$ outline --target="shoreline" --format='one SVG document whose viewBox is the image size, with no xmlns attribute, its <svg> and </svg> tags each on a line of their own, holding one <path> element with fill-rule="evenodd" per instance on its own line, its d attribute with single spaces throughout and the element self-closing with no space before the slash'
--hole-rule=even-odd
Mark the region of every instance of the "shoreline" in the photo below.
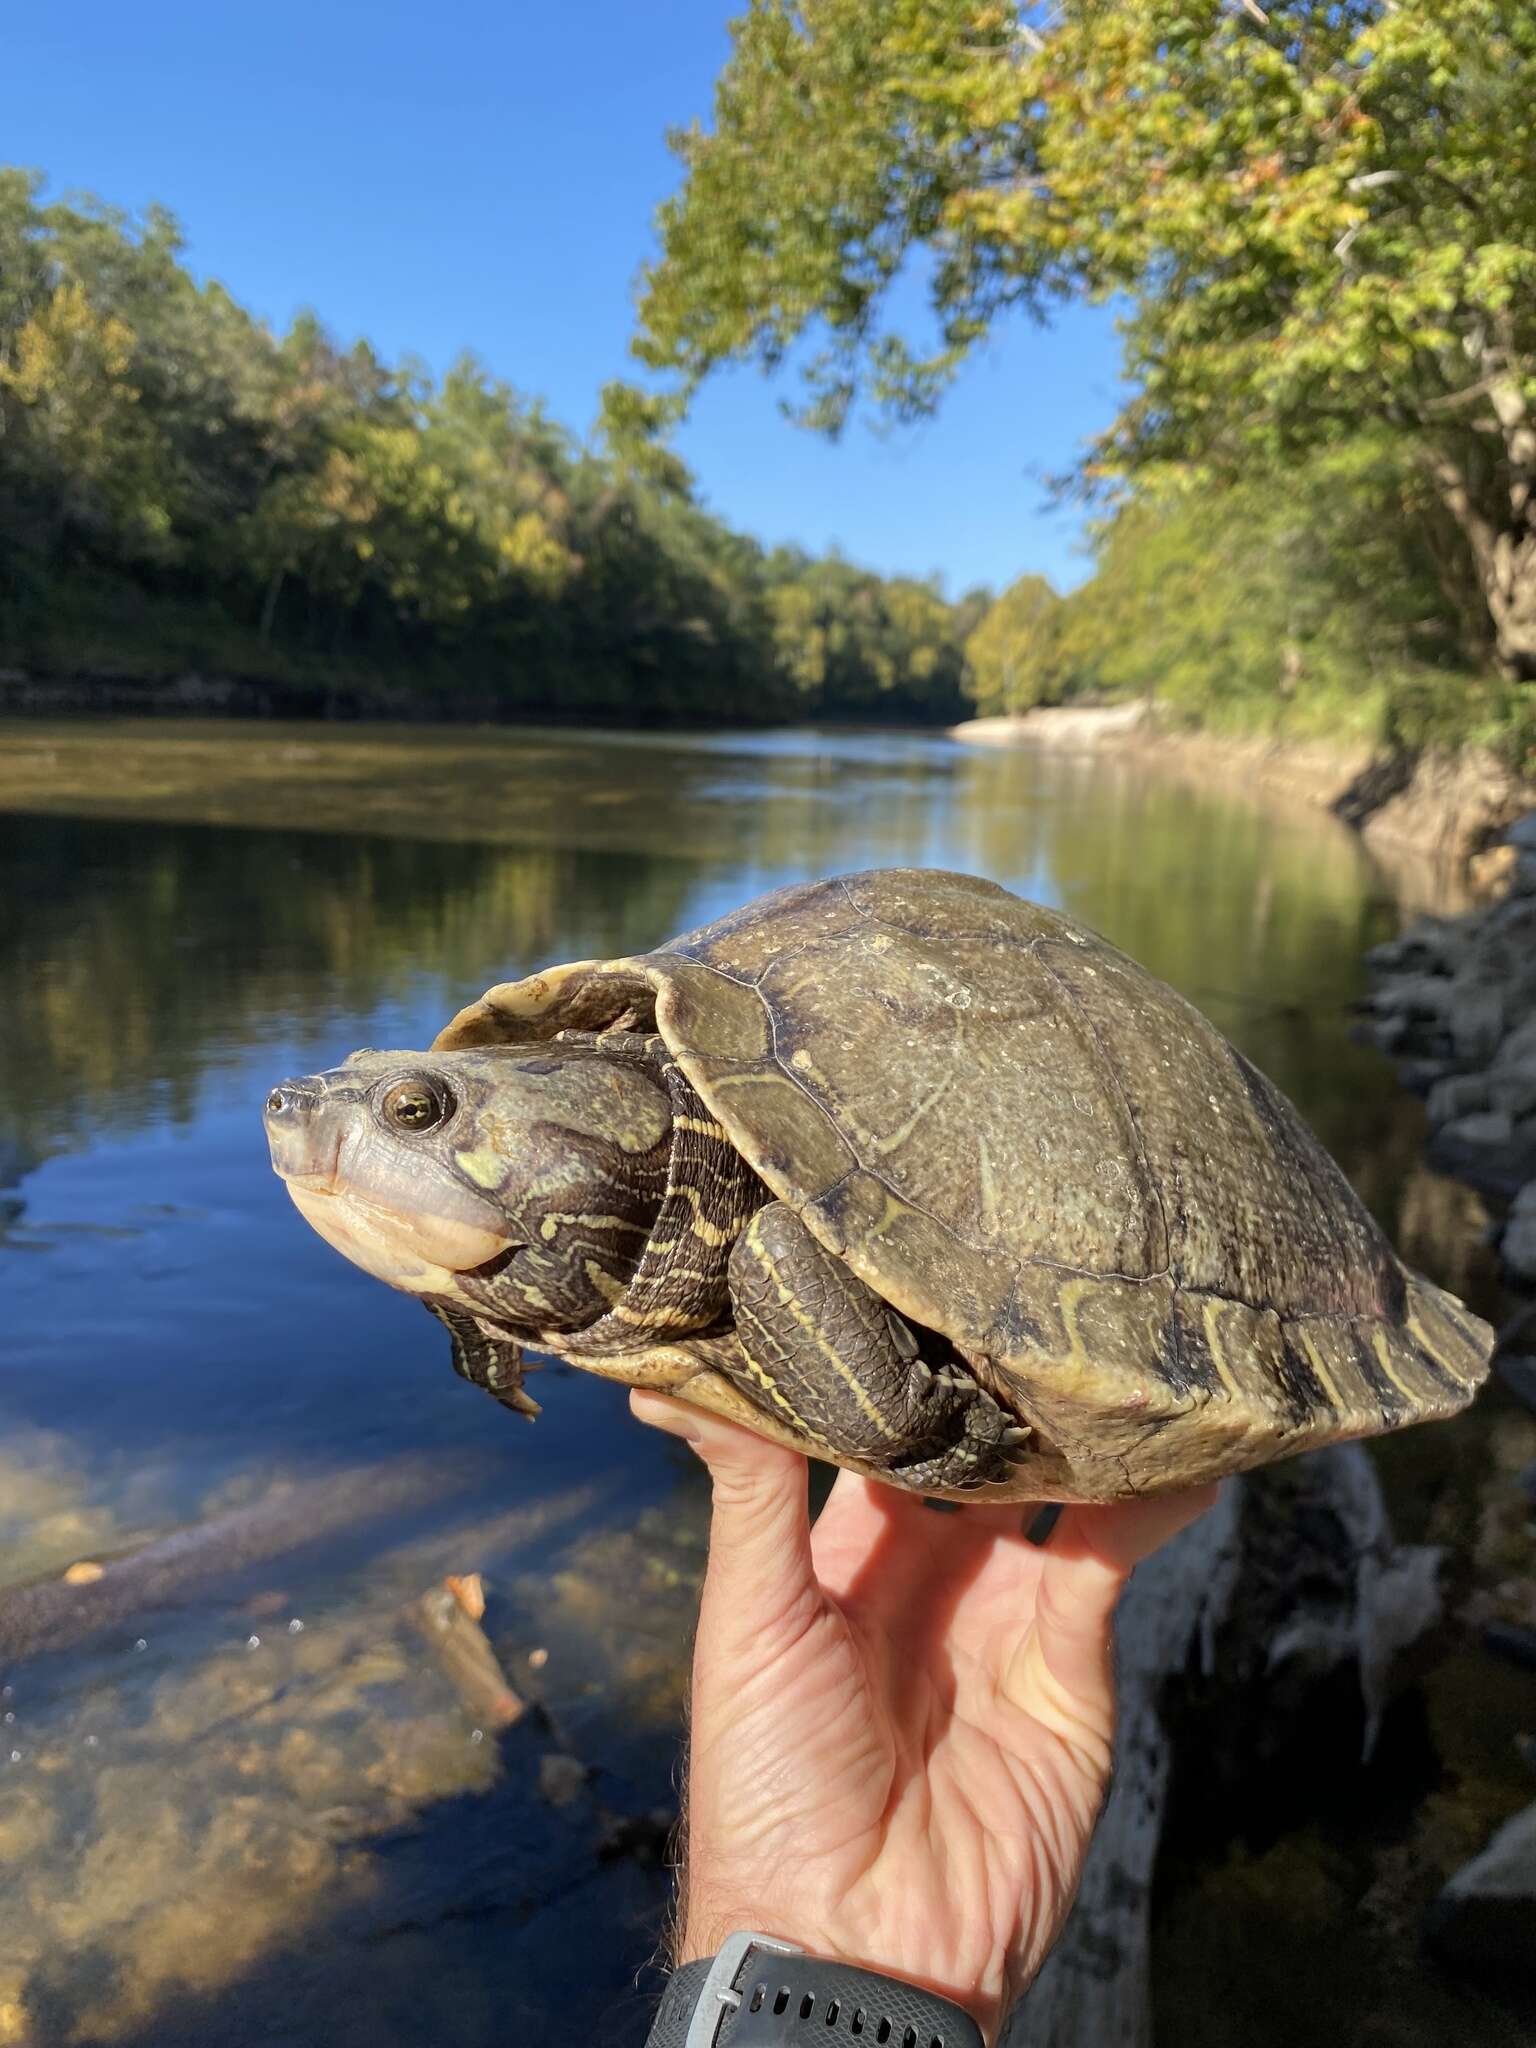
<svg viewBox="0 0 1536 2048">
<path fill-rule="evenodd" d="M 1369 847 L 1434 863 L 1481 895 L 1497 889 L 1513 870 L 1513 856 L 1501 847 L 1504 830 L 1536 805 L 1536 784 L 1524 783 L 1488 749 L 1469 748 L 1453 753 L 1388 754 L 1366 743 L 1246 736 L 1169 729 L 1144 705 L 1042 707 L 1018 716 L 978 718 L 948 728 L 948 736 L 963 745 L 1010 746 L 1131 756 L 1205 780 L 1239 775 L 1247 785 L 1327 810 L 1360 833 Z"/>
<path fill-rule="evenodd" d="M 381 677 L 276 681 L 190 670 L 153 675 L 107 670 L 51 675 L 0 665 L 0 718 L 39 719 L 137 718 L 149 723 L 164 719 L 225 719 L 253 723 L 365 726 L 383 724 L 514 727 L 525 725 L 595 729 L 623 727 L 623 707 L 590 705 L 575 713 L 539 698 L 512 705 L 492 691 L 459 690 L 451 698 Z M 746 731 L 762 731 L 776 721 L 747 717 L 707 721 L 653 714 L 640 729 L 688 730 L 727 725 Z"/>
</svg>

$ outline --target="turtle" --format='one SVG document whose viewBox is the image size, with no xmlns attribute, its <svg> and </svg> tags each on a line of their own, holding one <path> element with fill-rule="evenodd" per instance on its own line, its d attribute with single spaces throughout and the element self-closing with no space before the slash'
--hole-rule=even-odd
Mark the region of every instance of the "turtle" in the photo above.
<svg viewBox="0 0 1536 2048">
<path fill-rule="evenodd" d="M 494 988 L 454 1016 L 426 1052 L 360 1050 L 334 1070 L 281 1083 L 265 1104 L 274 1165 L 310 1224 L 363 1268 L 418 1297 L 451 1332 L 456 1369 L 515 1410 L 538 1412 L 524 1385 L 524 1345 L 736 1419 L 766 1436 L 895 1486 L 955 1501 L 1110 1501 L 1204 1482 L 1303 1450 L 1454 1414 L 1488 1372 L 1493 1332 L 1457 1299 L 1401 1262 L 1339 1169 L 1290 1103 L 1197 1009 L 1088 927 L 983 879 L 935 870 L 888 869 L 789 885 L 647 954 L 561 965 Z"/>
</svg>

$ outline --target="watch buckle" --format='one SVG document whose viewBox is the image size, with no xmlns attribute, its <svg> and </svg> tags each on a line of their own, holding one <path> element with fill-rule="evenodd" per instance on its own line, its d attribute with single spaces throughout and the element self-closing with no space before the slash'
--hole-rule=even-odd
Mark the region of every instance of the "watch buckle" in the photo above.
<svg viewBox="0 0 1536 2048">
<path fill-rule="evenodd" d="M 735 1983 L 754 1951 L 796 1956 L 806 1952 L 798 1946 L 759 1933 L 737 1932 L 728 1936 L 712 1961 L 696 2002 L 683 2048 L 716 2048 L 719 2031 L 727 2016 L 739 2010 L 742 1994 Z"/>
</svg>

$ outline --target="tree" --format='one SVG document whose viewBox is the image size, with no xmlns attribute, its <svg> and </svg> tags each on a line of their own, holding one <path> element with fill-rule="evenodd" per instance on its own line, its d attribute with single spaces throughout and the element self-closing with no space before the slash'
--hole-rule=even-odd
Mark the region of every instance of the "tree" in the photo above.
<svg viewBox="0 0 1536 2048">
<path fill-rule="evenodd" d="M 1438 512 L 1429 484 L 1392 437 L 1359 436 L 1294 468 L 1282 493 L 1265 474 L 1243 483 L 1141 491 L 1096 528 L 1094 576 L 1046 613 L 1044 628 L 1030 639 L 1009 612 L 1016 593 L 1027 598 L 1030 578 L 1005 596 L 967 645 L 979 691 L 1013 657 L 1015 688 L 1152 700 L 1176 723 L 1299 736 L 1332 736 L 1409 746 L 1502 736 L 1521 744 L 1520 686 L 1468 674 L 1468 653 L 1459 631 L 1463 594 L 1432 544 Z"/>
<path fill-rule="evenodd" d="M 994 0 L 751 0 L 717 89 L 713 125 L 674 137 L 687 177 L 661 215 L 662 254 L 646 275 L 637 353 L 691 385 L 721 361 L 748 357 L 772 369 L 814 328 L 824 343 L 809 360 L 807 420 L 836 430 L 860 389 L 899 414 L 930 409 L 960 361 L 1005 310 L 1045 315 L 1065 297 L 1128 294 L 1127 361 L 1134 393 L 1085 466 L 1088 482 L 1145 477 L 1170 464 L 1229 479 L 1344 440 L 1364 423 L 1396 437 L 1434 485 L 1476 573 L 1487 636 L 1507 674 L 1536 677 L 1536 16 L 1527 0 L 1068 0 L 1047 13 Z M 916 344 L 881 324 L 887 288 L 917 248 L 928 249 L 935 333 Z"/>
<path fill-rule="evenodd" d="M 157 675 L 182 664 L 260 682 L 265 696 L 293 694 L 304 707 L 375 701 L 449 711 L 456 707 L 758 722 L 795 714 L 951 719 L 960 712 L 961 637 L 975 618 L 926 586 L 800 557 L 776 564 L 698 503 L 688 470 L 654 440 L 672 408 L 624 386 L 606 392 L 599 440 L 584 447 L 533 401 L 466 355 L 439 380 L 412 359 L 389 365 L 364 340 L 344 347 L 308 312 L 277 337 L 221 288 L 186 271 L 175 221 L 155 208 L 136 219 L 90 199 L 45 203 L 37 178 L 0 169 L 0 545 L 8 571 L 0 591 L 0 654 L 33 666 L 140 666 Z M 782 586 L 797 579 L 837 658 L 811 681 Z"/>
<path fill-rule="evenodd" d="M 0 394 L 9 399 L 24 438 L 21 460 L 36 476 L 57 478 L 56 531 L 88 534 L 116 528 L 151 546 L 164 543 L 171 521 L 157 485 L 163 471 L 155 432 L 141 405 L 141 392 L 133 380 L 136 337 L 115 315 L 97 313 L 77 284 L 65 282 L 44 299 L 17 330 L 8 360 L 0 359 Z"/>
<path fill-rule="evenodd" d="M 1060 658 L 1062 600 L 1044 577 L 1026 574 L 1011 585 L 984 615 L 964 643 L 971 674 L 970 687 L 981 715 L 1022 712 L 1036 705 L 1060 700 L 1064 679 Z"/>
</svg>

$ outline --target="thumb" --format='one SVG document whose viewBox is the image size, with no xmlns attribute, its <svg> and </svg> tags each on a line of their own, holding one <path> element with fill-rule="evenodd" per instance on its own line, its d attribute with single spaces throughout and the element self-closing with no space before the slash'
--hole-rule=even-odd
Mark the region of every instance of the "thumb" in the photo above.
<svg viewBox="0 0 1536 2048">
<path fill-rule="evenodd" d="M 701 1606 L 700 1636 L 722 1651 L 751 1642 L 765 1646 L 804 1614 L 806 1603 L 818 1595 L 811 1555 L 805 1457 L 732 1422 L 663 1395 L 637 1390 L 631 1394 L 631 1410 L 641 1420 L 688 1441 L 710 1471 L 713 1501 L 709 1553 Z"/>
</svg>

